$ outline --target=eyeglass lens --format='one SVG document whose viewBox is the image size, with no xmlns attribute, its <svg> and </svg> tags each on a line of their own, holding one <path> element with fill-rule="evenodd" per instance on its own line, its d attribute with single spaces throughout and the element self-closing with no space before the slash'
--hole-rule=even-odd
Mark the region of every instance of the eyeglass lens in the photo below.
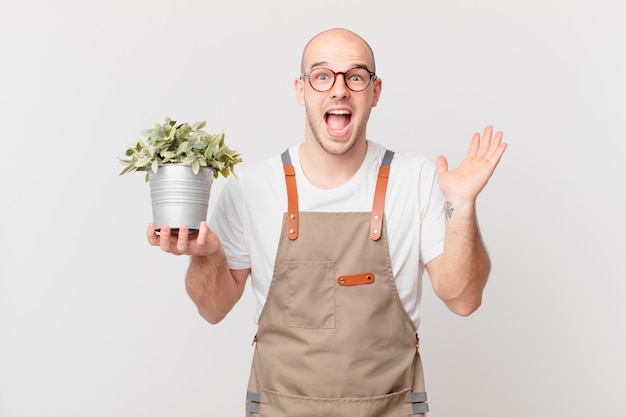
<svg viewBox="0 0 626 417">
<path fill-rule="evenodd" d="M 311 70 L 308 76 L 310 84 L 316 91 L 323 92 L 329 90 L 334 84 L 336 76 L 335 74 L 343 74 L 343 78 L 346 85 L 350 90 L 357 92 L 362 91 L 368 87 L 371 79 L 371 74 L 367 69 L 358 67 L 351 69 L 344 73 L 336 73 L 329 69 L 323 68 L 318 68 Z"/>
</svg>

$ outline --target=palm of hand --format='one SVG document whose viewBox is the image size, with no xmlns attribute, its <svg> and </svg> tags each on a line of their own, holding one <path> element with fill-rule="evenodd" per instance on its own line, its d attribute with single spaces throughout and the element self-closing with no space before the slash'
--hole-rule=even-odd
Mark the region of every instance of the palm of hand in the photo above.
<svg viewBox="0 0 626 417">
<path fill-rule="evenodd" d="M 466 157 L 457 168 L 448 171 L 448 163 L 445 157 L 439 156 L 437 163 L 439 186 L 447 199 L 457 198 L 472 202 L 484 187 L 493 173 L 507 147 L 507 143 L 502 143 L 503 132 L 497 132 L 492 140 L 492 126 L 486 126 L 482 139 L 479 133 L 474 134 Z"/>
</svg>

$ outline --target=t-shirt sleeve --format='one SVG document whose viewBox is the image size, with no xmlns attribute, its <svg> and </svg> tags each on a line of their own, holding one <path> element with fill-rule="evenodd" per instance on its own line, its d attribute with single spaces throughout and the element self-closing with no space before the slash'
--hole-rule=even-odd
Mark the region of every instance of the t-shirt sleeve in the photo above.
<svg viewBox="0 0 626 417">
<path fill-rule="evenodd" d="M 420 239 L 421 243 L 420 256 L 424 265 L 443 253 L 444 245 L 445 223 L 444 197 L 439 187 L 437 177 L 436 169 L 434 163 L 430 162 L 422 167 L 423 171 L 420 178 L 423 182 L 420 189 L 423 194 L 420 199 L 425 203 L 421 211 L 421 234 Z"/>
<path fill-rule="evenodd" d="M 229 269 L 246 269 L 251 267 L 250 256 L 244 236 L 242 213 L 243 211 L 243 192 L 241 179 L 237 179 L 232 176 L 226 180 L 227 182 L 219 195 L 214 207 L 209 222 L 209 226 L 219 237 L 227 257 Z"/>
</svg>

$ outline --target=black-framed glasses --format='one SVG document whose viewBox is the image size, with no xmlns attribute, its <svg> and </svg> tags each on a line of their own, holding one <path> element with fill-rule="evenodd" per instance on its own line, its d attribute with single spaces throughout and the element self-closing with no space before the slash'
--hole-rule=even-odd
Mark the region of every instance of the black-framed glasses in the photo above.
<svg viewBox="0 0 626 417">
<path fill-rule="evenodd" d="M 319 92 L 324 92 L 330 90 L 336 81 L 337 75 L 341 74 L 343 77 L 345 85 L 353 92 L 359 92 L 365 90 L 369 85 L 372 79 L 376 79 L 377 77 L 375 73 L 364 67 L 356 67 L 344 72 L 336 72 L 326 68 L 316 68 L 307 73 L 303 73 L 300 77 L 307 77 L 312 88 Z"/>
</svg>

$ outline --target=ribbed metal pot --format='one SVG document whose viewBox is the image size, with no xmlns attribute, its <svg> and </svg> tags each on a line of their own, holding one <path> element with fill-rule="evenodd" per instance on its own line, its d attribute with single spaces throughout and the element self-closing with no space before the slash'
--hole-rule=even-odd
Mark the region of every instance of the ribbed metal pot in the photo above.
<svg viewBox="0 0 626 417">
<path fill-rule="evenodd" d="M 175 164 L 165 164 L 160 166 L 156 174 L 148 169 L 152 203 L 153 217 L 157 232 L 161 229 L 162 225 L 169 225 L 175 234 L 181 226 L 188 226 L 191 234 L 198 231 L 201 221 L 206 220 L 210 193 L 213 177 L 213 170 L 202 166 L 198 174 L 194 174 L 189 165 Z"/>
</svg>

